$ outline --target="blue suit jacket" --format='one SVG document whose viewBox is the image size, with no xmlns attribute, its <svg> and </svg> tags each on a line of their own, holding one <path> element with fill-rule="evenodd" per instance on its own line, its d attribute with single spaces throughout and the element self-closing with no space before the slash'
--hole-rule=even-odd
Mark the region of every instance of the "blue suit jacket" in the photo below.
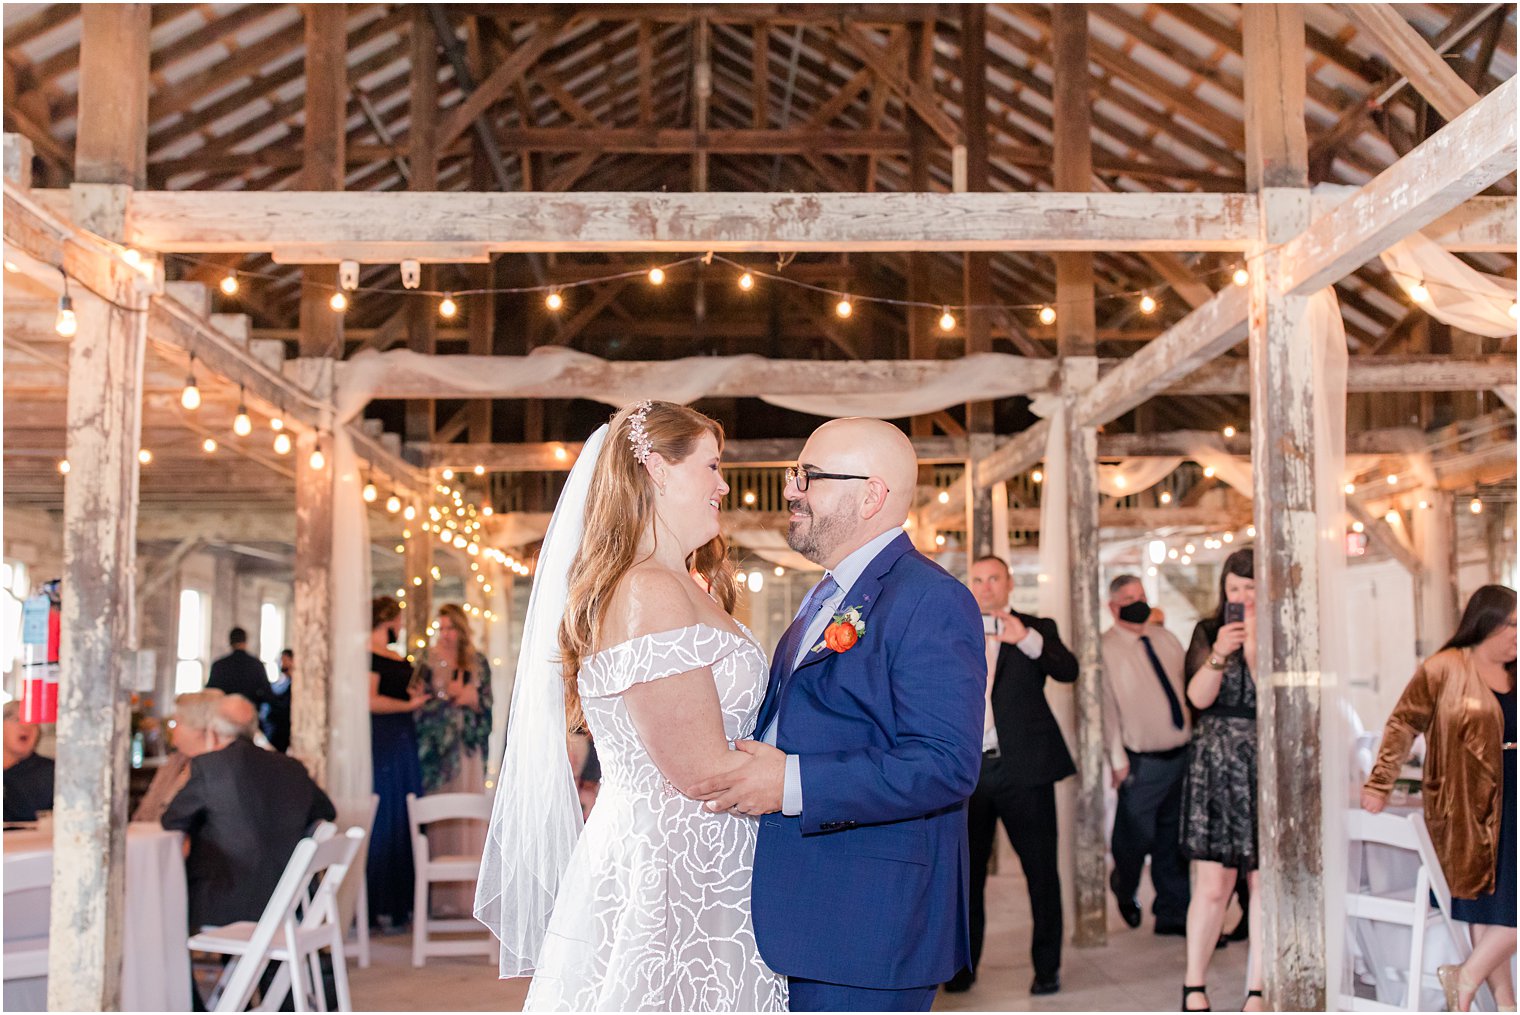
<svg viewBox="0 0 1520 1015">
<path fill-rule="evenodd" d="M 979 780 L 987 672 L 981 621 L 974 599 L 961 583 L 916 550 L 904 534 L 878 554 L 851 589 L 842 608 L 859 607 L 866 625 L 864 637 L 847 652 L 808 652 L 779 696 L 778 685 L 789 659 L 772 660 L 771 683 L 756 729 L 765 730 L 772 714 L 778 715 L 777 747 L 799 757 L 804 812 L 795 818 L 776 813 L 762 816 L 755 861 L 752 908 L 758 946 L 769 967 L 784 974 L 838 984 L 890 990 L 942 983 L 969 962 L 967 824 L 963 805 Z"/>
</svg>

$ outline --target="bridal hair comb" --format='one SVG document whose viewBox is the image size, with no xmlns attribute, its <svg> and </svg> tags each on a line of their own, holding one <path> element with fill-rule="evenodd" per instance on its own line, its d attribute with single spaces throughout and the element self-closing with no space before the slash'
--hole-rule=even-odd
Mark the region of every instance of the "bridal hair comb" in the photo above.
<svg viewBox="0 0 1520 1015">
<path fill-rule="evenodd" d="M 634 457 L 639 464 L 644 464 L 651 453 L 653 442 L 644 425 L 648 413 L 652 407 L 652 401 L 645 400 L 638 405 L 633 413 L 629 415 L 627 436 L 632 448 Z"/>
</svg>

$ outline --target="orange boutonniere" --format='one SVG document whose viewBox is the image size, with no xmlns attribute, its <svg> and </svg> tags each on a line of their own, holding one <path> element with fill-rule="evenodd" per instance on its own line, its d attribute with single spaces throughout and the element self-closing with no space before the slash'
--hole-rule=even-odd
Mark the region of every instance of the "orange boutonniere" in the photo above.
<svg viewBox="0 0 1520 1015">
<path fill-rule="evenodd" d="M 850 607 L 834 615 L 830 623 L 825 629 L 823 638 L 810 652 L 820 652 L 826 648 L 837 653 L 843 653 L 854 647 L 865 632 L 865 623 L 861 617 L 859 607 Z"/>
</svg>

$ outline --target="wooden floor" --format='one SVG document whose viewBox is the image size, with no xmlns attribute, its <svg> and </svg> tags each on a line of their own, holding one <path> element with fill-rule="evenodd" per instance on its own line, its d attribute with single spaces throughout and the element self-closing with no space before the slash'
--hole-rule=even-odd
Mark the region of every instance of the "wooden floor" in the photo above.
<svg viewBox="0 0 1520 1015">
<path fill-rule="evenodd" d="M 1032 974 L 1028 953 L 1030 933 L 1027 893 L 1019 866 L 1000 837 L 1000 874 L 989 879 L 987 898 L 989 921 L 986 948 L 977 984 L 965 994 L 937 996 L 936 1011 L 1085 1011 L 1178 1010 L 1185 959 L 1182 938 L 1154 936 L 1146 898 L 1146 918 L 1137 931 L 1124 927 L 1110 898 L 1109 944 L 1099 949 L 1065 949 L 1062 992 L 1034 999 L 1027 993 Z M 402 1010 L 519 1011 L 527 990 L 527 980 L 498 981 L 494 959 L 432 959 L 422 970 L 410 967 L 410 937 L 406 934 L 372 939 L 373 963 L 366 971 L 349 964 L 355 1010 L 391 1011 Z M 1215 1010 L 1239 1010 L 1244 994 L 1245 944 L 1233 944 L 1216 954 L 1209 976 Z M 1225 921 L 1233 927 L 1234 912 Z"/>
</svg>

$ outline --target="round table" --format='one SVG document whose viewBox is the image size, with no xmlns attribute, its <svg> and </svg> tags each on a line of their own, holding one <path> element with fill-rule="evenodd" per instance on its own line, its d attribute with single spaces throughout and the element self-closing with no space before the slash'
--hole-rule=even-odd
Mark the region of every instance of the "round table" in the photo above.
<svg viewBox="0 0 1520 1015">
<path fill-rule="evenodd" d="M 182 835 L 151 823 L 131 823 L 127 829 L 121 1008 L 128 1011 L 190 1011 L 190 964 L 187 946 L 187 901 Z M 6 941 L 47 938 L 50 891 L 42 889 L 8 895 L 4 909 L 4 937 Z M 3 832 L 4 865 L 24 858 L 53 853 L 51 831 L 21 830 Z M 46 1010 L 46 977 L 7 981 L 4 985 L 5 1010 Z"/>
</svg>

